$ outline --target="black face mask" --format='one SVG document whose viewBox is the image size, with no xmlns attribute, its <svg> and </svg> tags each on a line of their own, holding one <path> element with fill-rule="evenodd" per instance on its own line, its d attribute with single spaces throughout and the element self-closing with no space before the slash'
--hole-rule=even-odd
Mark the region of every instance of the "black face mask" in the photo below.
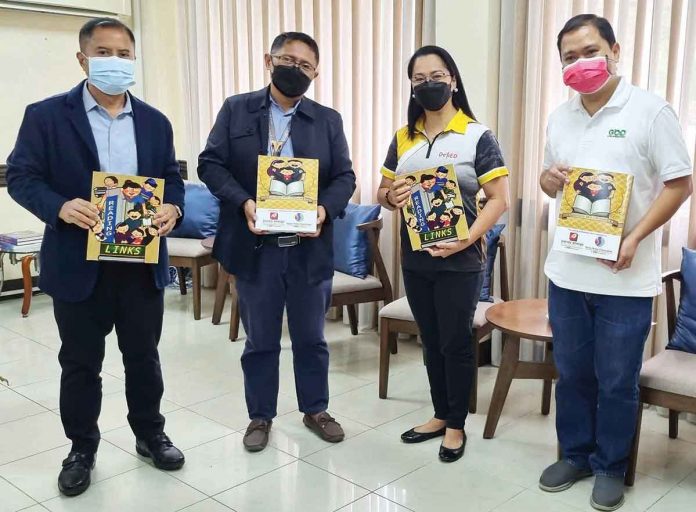
<svg viewBox="0 0 696 512">
<path fill-rule="evenodd" d="M 429 81 L 418 85 L 413 90 L 416 100 L 425 110 L 432 111 L 438 111 L 443 108 L 453 94 L 449 83 L 433 81 Z"/>
<path fill-rule="evenodd" d="M 303 95 L 309 87 L 312 79 L 295 66 L 275 66 L 272 73 L 272 82 L 281 93 L 290 98 L 298 97 Z"/>
</svg>

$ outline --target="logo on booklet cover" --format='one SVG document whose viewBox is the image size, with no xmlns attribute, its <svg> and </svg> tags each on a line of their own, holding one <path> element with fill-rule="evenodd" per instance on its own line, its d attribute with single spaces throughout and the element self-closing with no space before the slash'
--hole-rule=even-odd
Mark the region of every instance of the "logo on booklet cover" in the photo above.
<svg viewBox="0 0 696 512">
<path fill-rule="evenodd" d="M 578 239 L 578 233 L 576 232 L 570 232 L 569 235 L 569 240 L 573 242 L 576 242 Z"/>
</svg>

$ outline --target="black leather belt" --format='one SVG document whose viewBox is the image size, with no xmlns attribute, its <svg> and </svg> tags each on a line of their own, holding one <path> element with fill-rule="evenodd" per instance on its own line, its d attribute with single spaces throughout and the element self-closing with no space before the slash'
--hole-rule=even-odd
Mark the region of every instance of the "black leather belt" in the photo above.
<svg viewBox="0 0 696 512">
<path fill-rule="evenodd" d="M 298 245 L 301 241 L 301 237 L 296 234 L 274 234 L 272 235 L 265 235 L 263 238 L 263 244 L 270 244 L 279 247 L 292 247 Z"/>
</svg>

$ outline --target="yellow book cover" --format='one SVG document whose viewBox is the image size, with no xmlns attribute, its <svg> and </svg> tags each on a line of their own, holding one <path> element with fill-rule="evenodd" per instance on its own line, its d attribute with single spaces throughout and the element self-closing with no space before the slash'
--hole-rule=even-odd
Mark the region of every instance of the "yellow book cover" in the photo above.
<svg viewBox="0 0 696 512">
<path fill-rule="evenodd" d="M 465 240 L 469 238 L 469 232 L 460 191 L 453 165 L 448 165 L 407 173 L 404 177 L 411 188 L 411 195 L 406 206 L 402 210 L 412 249 L 419 250 L 439 243 L 460 240 Z"/>
<path fill-rule="evenodd" d="M 160 210 L 163 203 L 164 180 L 142 176 L 124 175 L 100 172 L 93 172 L 91 201 L 99 208 L 100 221 L 88 232 L 87 260 L 96 261 L 115 261 L 141 263 L 158 263 L 160 239 L 157 228 L 153 223 L 153 218 Z"/>
<path fill-rule="evenodd" d="M 629 206 L 633 180 L 633 175 L 617 172 L 609 172 L 573 167 L 568 175 L 569 181 L 563 188 L 553 248 L 560 251 L 587 256 L 615 261 L 617 260 Z"/>
<path fill-rule="evenodd" d="M 317 227 L 317 205 L 318 195 L 319 161 L 315 159 L 295 158 L 260 155 L 258 161 L 257 193 L 256 206 L 256 228 L 271 232 L 297 233 L 302 232 L 315 232 Z"/>
</svg>

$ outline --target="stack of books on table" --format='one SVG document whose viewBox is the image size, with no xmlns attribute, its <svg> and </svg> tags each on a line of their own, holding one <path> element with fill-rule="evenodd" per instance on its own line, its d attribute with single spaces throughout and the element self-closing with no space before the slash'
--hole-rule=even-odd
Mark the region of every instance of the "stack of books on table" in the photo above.
<svg viewBox="0 0 696 512">
<path fill-rule="evenodd" d="M 33 231 L 18 231 L 15 232 L 0 234 L 0 245 L 20 247 L 36 245 L 41 243 L 43 235 L 40 233 Z"/>
</svg>

